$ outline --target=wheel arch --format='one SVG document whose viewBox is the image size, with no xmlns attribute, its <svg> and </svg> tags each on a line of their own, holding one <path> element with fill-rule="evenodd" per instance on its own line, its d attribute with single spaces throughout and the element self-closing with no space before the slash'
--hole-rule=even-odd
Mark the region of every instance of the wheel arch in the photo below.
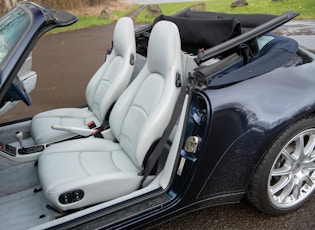
<svg viewBox="0 0 315 230">
<path fill-rule="evenodd" d="M 210 99 L 211 109 L 211 125 L 208 136 L 208 142 L 205 147 L 205 153 L 201 160 L 203 162 L 199 167 L 207 167 L 208 175 L 206 180 L 198 196 L 198 199 L 206 199 L 218 197 L 222 195 L 236 194 L 241 192 L 245 195 L 254 172 L 268 150 L 273 143 L 288 127 L 307 116 L 315 115 L 315 104 L 311 104 L 306 105 L 302 103 L 296 105 L 290 111 L 280 110 L 284 113 L 275 115 L 269 123 L 263 121 L 270 115 L 263 111 L 275 108 L 278 104 L 269 105 L 259 114 L 254 112 L 255 105 L 259 100 L 253 97 L 249 100 L 242 97 L 242 100 L 232 99 L 237 102 L 231 103 L 229 100 L 230 95 L 223 95 L 219 90 L 212 95 L 213 91 L 207 94 Z M 225 100 L 223 105 L 221 97 Z"/>
<path fill-rule="evenodd" d="M 314 116 L 315 118 L 315 109 L 313 110 L 308 112 L 308 113 L 297 116 L 286 123 L 285 124 L 278 133 L 275 137 L 273 141 L 268 144 L 264 149 L 265 149 L 262 153 L 254 168 L 250 177 L 248 181 L 248 185 L 249 184 L 254 173 L 261 162 L 264 158 L 267 153 L 267 152 L 280 136 L 293 125 L 299 121 L 309 117 L 312 116 Z M 315 123 L 314 126 L 315 128 Z"/>
<path fill-rule="evenodd" d="M 304 151 L 310 147 L 314 147 L 314 140 L 309 137 L 314 134 L 315 124 L 315 113 L 311 112 L 299 119 L 296 119 L 287 126 L 283 130 L 274 140 L 262 155 L 251 175 L 247 188 L 246 197 L 251 203 L 263 212 L 275 216 L 287 213 L 297 209 L 305 203 L 314 193 L 314 169 L 309 165 L 314 159 L 313 149 L 309 154 L 304 155 Z M 288 181 L 283 185 L 283 179 Z M 286 149 L 285 153 L 282 152 L 284 147 Z M 282 173 L 278 175 L 279 169 Z M 284 167 L 286 171 L 284 175 Z M 308 181 L 313 180 L 313 183 Z M 277 174 L 270 174 L 272 172 Z"/>
</svg>

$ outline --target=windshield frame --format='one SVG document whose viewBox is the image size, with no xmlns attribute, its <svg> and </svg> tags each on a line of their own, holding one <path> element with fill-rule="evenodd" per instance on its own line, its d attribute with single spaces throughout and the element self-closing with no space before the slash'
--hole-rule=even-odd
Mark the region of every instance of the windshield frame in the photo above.
<svg viewBox="0 0 315 230">
<path fill-rule="evenodd" d="M 33 21 L 33 18 L 24 10 L 20 8 L 15 8 L 12 10 L 2 18 L 0 20 L 0 71 L 6 62 L 13 53 L 30 28 Z M 1 59 L 1 52 L 3 56 L 3 59 Z M 1 51 L 5 52 L 7 53 L 2 53 Z"/>
<path fill-rule="evenodd" d="M 23 64 L 26 59 L 33 48 L 33 47 L 40 36 L 43 32 L 41 33 L 47 22 L 47 19 L 43 13 L 40 8 L 31 3 L 25 2 L 21 2 L 8 13 L 10 13 L 16 8 L 25 12 L 27 18 L 29 17 L 27 29 L 22 33 L 20 35 L 15 45 L 7 55 L 0 66 L 0 106 L 3 106 L 6 102 L 6 95 L 11 86 L 12 81 L 14 80 Z"/>
<path fill-rule="evenodd" d="M 30 19 L 28 27 L 18 40 L 19 40 L 11 51 L 7 54 L 5 58 L 0 65 L 0 108 L 1 104 L 5 103 L 4 99 L 6 94 L 10 87 L 12 82 L 17 75 L 24 62 L 40 37 L 45 33 L 53 28 L 58 27 L 68 26 L 74 23 L 78 20 L 78 17 L 64 11 L 56 11 L 51 8 L 38 4 L 31 2 L 18 2 L 15 8 L 18 8 L 26 13 Z"/>
</svg>

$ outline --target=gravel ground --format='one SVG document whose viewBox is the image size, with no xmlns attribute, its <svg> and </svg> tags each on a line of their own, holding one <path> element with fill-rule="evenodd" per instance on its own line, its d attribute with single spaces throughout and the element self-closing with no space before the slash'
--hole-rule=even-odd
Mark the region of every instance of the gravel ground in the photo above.
<svg viewBox="0 0 315 230">
<path fill-rule="evenodd" d="M 314 218 L 315 212 L 315 196 L 313 196 L 311 200 L 299 209 L 286 215 L 275 217 L 269 216 L 259 211 L 246 201 L 242 201 L 240 204 L 227 205 L 212 207 L 190 213 L 174 219 L 153 228 L 153 230 L 166 229 L 199 229 L 216 230 L 220 229 L 229 230 L 231 229 L 236 230 L 284 230 L 282 229 L 291 230 L 308 230 L 315 229 L 315 222 Z"/>
</svg>

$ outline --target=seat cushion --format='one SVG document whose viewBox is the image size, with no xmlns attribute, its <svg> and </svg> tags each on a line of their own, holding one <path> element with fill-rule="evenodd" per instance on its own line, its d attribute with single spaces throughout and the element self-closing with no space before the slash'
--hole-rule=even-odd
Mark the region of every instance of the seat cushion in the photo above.
<svg viewBox="0 0 315 230">
<path fill-rule="evenodd" d="M 53 145 L 46 149 L 40 157 L 38 167 L 40 179 L 43 189 L 48 200 L 56 207 L 62 210 L 72 209 L 105 201 L 127 194 L 137 189 L 140 183 L 141 178 L 139 175 L 140 169 L 135 166 L 126 153 L 121 148 L 119 144 L 111 141 L 92 137 L 92 138 L 68 141 Z M 67 204 L 62 204 L 59 200 L 59 195 L 81 189 L 84 193 L 83 199 L 79 201 Z"/>
<path fill-rule="evenodd" d="M 53 125 L 58 125 L 75 127 L 80 128 L 88 128 L 88 123 L 94 120 L 96 126 L 100 126 L 102 122 L 90 111 L 86 108 L 64 108 L 60 109 L 51 110 L 46 112 L 43 112 L 37 115 L 32 119 L 31 128 L 31 132 L 33 139 L 36 144 L 43 144 L 55 142 L 73 137 L 76 134 L 69 132 L 65 131 L 55 130 L 50 127 Z"/>
</svg>

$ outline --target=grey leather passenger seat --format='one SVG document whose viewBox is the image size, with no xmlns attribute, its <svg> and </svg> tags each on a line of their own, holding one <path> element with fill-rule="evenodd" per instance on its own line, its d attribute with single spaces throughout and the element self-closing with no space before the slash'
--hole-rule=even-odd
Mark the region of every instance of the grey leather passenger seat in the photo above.
<svg viewBox="0 0 315 230">
<path fill-rule="evenodd" d="M 147 61 L 140 73 L 119 98 L 114 106 L 109 119 L 110 126 L 116 140 L 102 139 L 94 137 L 67 141 L 47 147 L 40 157 L 38 166 L 40 181 L 45 195 L 50 204 L 61 210 L 66 210 L 84 207 L 116 198 L 130 193 L 138 189 L 142 178 L 143 162 L 146 155 L 152 144 L 160 138 L 171 118 L 181 88 L 175 83 L 182 74 L 181 55 L 181 45 L 177 26 L 171 22 L 161 21 L 154 26 L 149 40 Z"/>
<path fill-rule="evenodd" d="M 107 113 L 112 105 L 126 88 L 129 84 L 134 67 L 135 57 L 136 59 L 134 26 L 133 21 L 129 18 L 125 17 L 118 20 L 114 30 L 113 47 L 104 64 L 99 69 L 91 79 L 86 88 L 86 98 L 89 108 L 79 109 L 81 108 L 64 108 L 47 111 L 36 115 L 32 120 L 31 129 L 32 138 L 36 144 L 42 144 L 60 141 L 73 137 L 75 134 L 65 131 L 55 130 L 51 128 L 54 125 L 68 126 L 78 128 L 88 128 L 88 125 L 92 120 L 98 128 L 101 125 Z"/>
</svg>

